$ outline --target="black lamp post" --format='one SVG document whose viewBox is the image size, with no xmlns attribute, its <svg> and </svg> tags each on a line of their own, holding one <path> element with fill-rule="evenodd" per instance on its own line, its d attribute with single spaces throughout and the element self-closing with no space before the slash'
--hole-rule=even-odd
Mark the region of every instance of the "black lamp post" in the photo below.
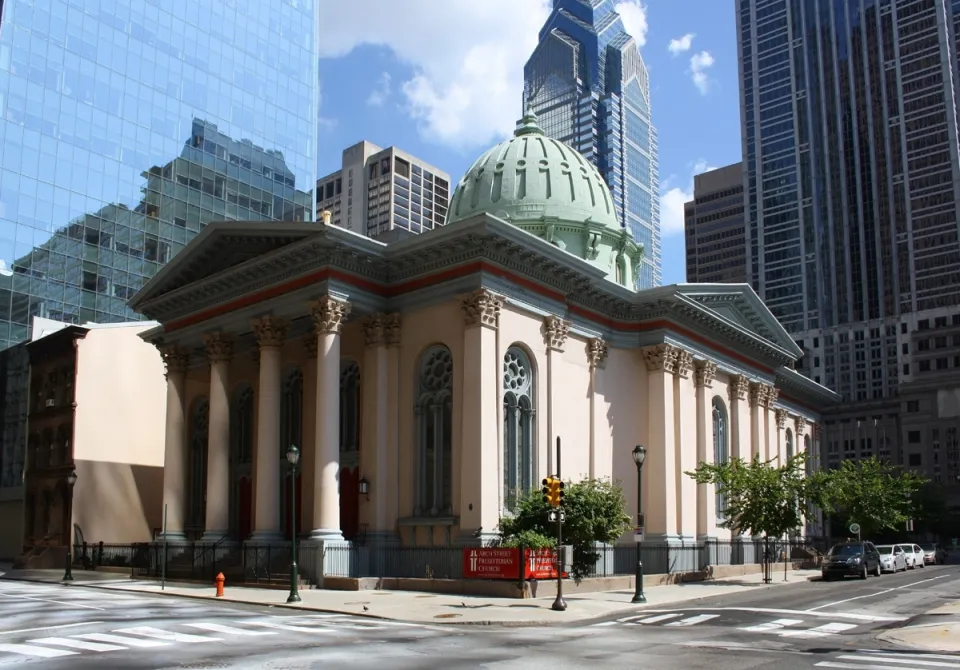
<svg viewBox="0 0 960 670">
<path fill-rule="evenodd" d="M 291 555 L 290 578 L 290 592 L 286 603 L 295 603 L 301 601 L 298 591 L 299 578 L 297 560 L 297 543 L 296 539 L 297 531 L 296 506 L 296 475 L 300 452 L 295 445 L 291 445 L 286 452 L 286 456 L 290 465 L 291 481 Z"/>
<path fill-rule="evenodd" d="M 68 518 L 67 541 L 67 547 L 65 573 L 62 581 L 73 581 L 72 570 L 73 527 L 72 516 L 73 492 L 74 486 L 77 480 L 77 474 L 75 470 L 68 474 L 66 479 L 69 489 L 69 497 L 68 495 L 70 513 Z"/>
<path fill-rule="evenodd" d="M 641 445 L 637 445 L 632 452 L 632 456 L 637 468 L 637 526 L 642 531 L 644 523 L 642 509 L 642 467 L 645 459 L 646 449 Z M 636 603 L 647 603 L 643 590 L 643 570 L 641 554 L 642 535 L 635 535 L 637 555 L 637 561 L 635 579 L 635 592 L 631 602 Z"/>
</svg>

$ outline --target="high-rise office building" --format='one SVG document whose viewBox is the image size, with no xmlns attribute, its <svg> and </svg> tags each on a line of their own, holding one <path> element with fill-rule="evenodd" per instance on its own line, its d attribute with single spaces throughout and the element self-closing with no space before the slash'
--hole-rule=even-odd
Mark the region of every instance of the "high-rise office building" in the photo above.
<svg viewBox="0 0 960 670">
<path fill-rule="evenodd" d="M 330 223 L 358 233 L 381 239 L 387 236 L 425 232 L 443 224 L 447 213 L 450 181 L 448 174 L 421 160 L 395 147 L 382 148 L 365 140 L 343 150 L 341 169 L 319 179 L 317 183 L 317 221 L 325 210 L 331 213 Z"/>
<path fill-rule="evenodd" d="M 644 248 L 644 258 L 639 271 L 638 288 L 651 288 L 662 283 L 657 134 L 651 119 L 649 76 L 634 39 L 626 32 L 613 0 L 553 0 L 553 10 L 539 34 L 539 43 L 524 68 L 524 106 L 537 114 L 545 134 L 570 145 L 595 164 L 610 188 L 620 221 Z"/>
<path fill-rule="evenodd" d="M 71 323 L 121 321 L 137 318 L 126 306 L 127 299 L 211 219 L 312 219 L 316 164 L 318 86 L 317 5 L 293 0 L 103 0 L 93 3 L 82 0 L 27 1 L 4 4 L 0 37 L 0 348 L 25 340 L 33 316 L 57 318 Z"/>
<path fill-rule="evenodd" d="M 742 163 L 737 163 L 694 176 L 694 200 L 685 204 L 686 281 L 690 283 L 747 283 L 745 255 L 745 232 Z"/>
<path fill-rule="evenodd" d="M 848 400 L 826 422 L 827 462 L 874 453 L 929 472 L 945 483 L 960 486 L 960 456 L 956 437 L 960 427 L 960 407 L 944 398 L 960 393 L 960 357 L 947 354 L 960 343 L 960 156 L 957 109 L 960 98 L 960 3 L 950 0 L 737 0 L 748 271 L 753 286 L 806 352 L 802 368 L 808 375 L 842 394 Z M 937 442 L 945 452 L 926 461 L 919 447 Z"/>
</svg>

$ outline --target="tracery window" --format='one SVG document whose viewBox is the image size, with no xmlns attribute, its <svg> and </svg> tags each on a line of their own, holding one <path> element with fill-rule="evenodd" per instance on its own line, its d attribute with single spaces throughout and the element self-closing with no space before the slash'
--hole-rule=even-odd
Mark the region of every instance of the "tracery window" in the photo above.
<svg viewBox="0 0 960 670">
<path fill-rule="evenodd" d="M 728 417 L 725 405 L 720 397 L 714 397 L 712 405 L 713 433 L 714 463 L 719 464 L 727 463 L 729 459 Z M 726 496 L 717 491 L 716 496 L 716 515 L 719 520 L 725 518 L 726 504 L 727 506 Z"/>
<path fill-rule="evenodd" d="M 417 494 L 414 515 L 419 516 L 433 516 L 452 514 L 452 422 L 453 360 L 449 349 L 442 345 L 434 345 L 422 354 L 420 361 L 418 380 L 418 395 L 415 408 L 416 416 L 418 453 Z"/>
<path fill-rule="evenodd" d="M 341 363 L 340 386 L 340 453 L 359 452 L 360 438 L 360 367 L 353 359 L 343 359 Z"/>
<path fill-rule="evenodd" d="M 209 401 L 205 398 L 199 398 L 194 403 L 189 424 L 189 452 L 190 474 L 189 501 L 187 521 L 187 525 L 195 527 L 203 527 L 205 518 L 205 502 L 209 415 Z"/>
<path fill-rule="evenodd" d="M 534 394 L 534 378 L 532 365 L 526 353 L 518 347 L 512 347 L 506 352 L 503 363 L 503 409 L 504 431 L 503 485 L 505 510 L 514 510 L 519 500 L 532 487 L 535 431 L 534 426 L 535 413 L 533 400 Z"/>
</svg>

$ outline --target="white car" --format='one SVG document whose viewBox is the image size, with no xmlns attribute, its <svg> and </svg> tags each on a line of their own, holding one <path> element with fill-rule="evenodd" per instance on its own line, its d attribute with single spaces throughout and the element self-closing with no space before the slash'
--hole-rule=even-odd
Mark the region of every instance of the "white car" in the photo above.
<svg viewBox="0 0 960 670">
<path fill-rule="evenodd" d="M 916 559 L 916 567 L 924 568 L 926 564 L 925 557 L 925 553 L 923 549 L 917 544 L 912 545 Z"/>
<path fill-rule="evenodd" d="M 923 554 L 916 552 L 913 544 L 903 544 L 895 546 L 900 549 L 904 552 L 904 556 L 907 568 L 912 569 L 916 568 L 919 565 L 923 565 Z"/>
<path fill-rule="evenodd" d="M 898 545 L 875 545 L 880 555 L 881 563 L 881 570 L 885 572 L 892 572 L 907 571 L 906 552 Z"/>
</svg>

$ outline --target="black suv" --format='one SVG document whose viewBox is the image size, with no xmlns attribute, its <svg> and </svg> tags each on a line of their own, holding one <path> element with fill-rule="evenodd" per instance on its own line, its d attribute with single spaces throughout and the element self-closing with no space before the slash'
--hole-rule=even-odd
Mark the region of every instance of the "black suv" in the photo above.
<svg viewBox="0 0 960 670">
<path fill-rule="evenodd" d="M 879 576 L 881 572 L 881 560 L 879 552 L 871 542 L 845 542 L 832 547 L 822 563 L 822 580 L 827 581 L 839 576 L 841 578 L 850 575 L 858 576 L 862 579 L 866 579 L 869 574 Z"/>
</svg>

